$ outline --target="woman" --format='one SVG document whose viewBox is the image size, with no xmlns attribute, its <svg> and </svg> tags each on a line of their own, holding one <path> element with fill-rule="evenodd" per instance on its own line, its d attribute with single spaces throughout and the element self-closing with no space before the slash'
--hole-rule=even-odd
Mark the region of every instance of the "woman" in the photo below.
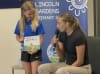
<svg viewBox="0 0 100 74">
<path fill-rule="evenodd" d="M 21 53 L 21 61 L 22 61 L 25 72 L 25 74 L 37 74 L 37 70 L 39 65 L 40 65 L 41 57 L 41 48 L 40 50 L 30 51 L 24 51 L 24 37 L 32 36 L 36 36 L 39 35 L 40 37 L 40 42 L 41 46 L 43 42 L 43 38 L 44 30 L 42 24 L 39 20 L 38 17 L 35 5 L 34 3 L 30 1 L 27 1 L 23 3 L 21 9 L 21 17 L 16 27 L 15 32 L 16 36 L 16 40 L 20 43 L 21 43 L 22 52 Z"/>
<path fill-rule="evenodd" d="M 57 46 L 56 50 L 61 58 L 65 58 L 66 62 L 64 63 L 51 63 L 40 65 L 38 69 L 38 73 L 41 74 L 90 74 L 91 71 L 88 59 L 88 55 L 87 42 L 86 37 L 81 28 L 80 25 L 79 21 L 73 16 L 70 14 L 61 14 L 63 15 L 59 15 L 57 21 L 58 25 L 64 29 L 60 30 L 61 31 L 66 33 L 66 36 L 64 33 L 65 39 L 62 39 L 60 36 L 58 39 L 55 37 L 53 37 L 52 43 L 56 43 L 57 45 Z M 64 34 L 60 35 L 63 36 L 63 35 Z"/>
</svg>

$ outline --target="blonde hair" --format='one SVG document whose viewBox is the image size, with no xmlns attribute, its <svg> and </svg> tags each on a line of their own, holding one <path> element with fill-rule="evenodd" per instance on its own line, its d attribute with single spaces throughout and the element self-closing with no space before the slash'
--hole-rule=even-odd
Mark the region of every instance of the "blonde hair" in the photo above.
<svg viewBox="0 0 100 74">
<path fill-rule="evenodd" d="M 66 23 L 68 22 L 71 27 L 73 27 L 73 30 L 80 30 L 83 35 L 85 35 L 80 25 L 80 23 L 78 19 L 72 15 L 67 13 L 63 14 L 62 14 L 57 17 L 61 17 L 63 22 Z"/>
<path fill-rule="evenodd" d="M 25 28 L 25 24 L 26 20 L 24 15 L 23 14 L 24 10 L 22 10 L 26 7 L 30 8 L 34 8 L 35 10 L 34 18 L 32 20 L 32 30 L 35 31 L 36 31 L 36 28 L 37 30 L 39 20 L 38 19 L 38 14 L 36 10 L 35 4 L 31 1 L 26 1 L 22 4 L 21 8 L 21 12 L 20 25 L 20 33 L 23 33 Z"/>
</svg>

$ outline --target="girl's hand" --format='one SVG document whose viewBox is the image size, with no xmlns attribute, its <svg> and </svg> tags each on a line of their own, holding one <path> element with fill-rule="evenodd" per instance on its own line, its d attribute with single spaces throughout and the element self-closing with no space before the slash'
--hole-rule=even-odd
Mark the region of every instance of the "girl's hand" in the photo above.
<svg viewBox="0 0 100 74">
<path fill-rule="evenodd" d="M 30 51 L 26 51 L 30 54 L 32 54 L 34 52 Z"/>
<path fill-rule="evenodd" d="M 20 38 L 20 42 L 24 42 L 24 37 L 21 36 Z"/>
<path fill-rule="evenodd" d="M 33 54 L 37 52 L 38 51 L 26 51 L 30 54 Z"/>
</svg>

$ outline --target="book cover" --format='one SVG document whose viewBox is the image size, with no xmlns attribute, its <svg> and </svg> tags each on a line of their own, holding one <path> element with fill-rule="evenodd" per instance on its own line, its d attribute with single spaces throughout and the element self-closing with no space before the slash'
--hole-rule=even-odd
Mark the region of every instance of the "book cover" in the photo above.
<svg viewBox="0 0 100 74">
<path fill-rule="evenodd" d="M 40 36 L 27 36 L 29 37 L 24 37 L 24 49 L 25 51 L 29 51 L 40 50 Z"/>
</svg>

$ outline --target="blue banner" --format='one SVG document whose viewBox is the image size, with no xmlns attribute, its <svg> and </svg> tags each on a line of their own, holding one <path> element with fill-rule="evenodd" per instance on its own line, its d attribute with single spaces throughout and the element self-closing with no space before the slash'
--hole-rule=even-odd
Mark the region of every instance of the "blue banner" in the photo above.
<svg viewBox="0 0 100 74">
<path fill-rule="evenodd" d="M 66 13 L 70 13 L 77 17 L 79 20 L 82 28 L 86 35 L 88 35 L 88 19 L 87 14 L 88 16 L 87 12 L 88 14 L 87 9 L 87 4 L 88 0 L 61 0 L 63 1 L 59 0 L 60 2 L 60 11 L 63 13 L 68 12 Z"/>
<path fill-rule="evenodd" d="M 32 0 L 35 4 L 37 8 L 39 14 L 39 18 L 42 22 L 43 25 L 46 32 L 44 39 L 44 43 L 42 49 L 42 58 L 43 56 L 42 61 L 43 59 L 42 63 L 46 63 L 52 61 L 52 59 L 50 59 L 50 56 L 58 56 L 54 54 L 56 53 L 56 52 L 52 50 L 52 45 L 49 43 L 51 43 L 51 39 L 53 36 L 55 32 L 56 28 L 56 19 L 59 14 L 65 13 L 69 13 L 73 15 L 78 18 L 81 24 L 81 26 L 83 30 L 86 34 L 87 36 L 88 34 L 88 25 L 87 10 L 87 1 L 89 0 Z M 20 6 L 24 0 L 0 0 L 0 8 L 13 8 L 20 7 Z"/>
<path fill-rule="evenodd" d="M 56 17 L 60 14 L 65 13 L 69 13 L 73 15 L 78 18 L 81 24 L 81 26 L 83 30 L 86 34 L 87 36 L 88 32 L 88 26 L 87 11 L 87 0 L 33 0 L 34 4 L 35 3 L 38 10 L 39 16 L 41 21 L 42 21 L 44 28 L 46 32 L 44 40 L 44 43 L 42 49 L 42 55 L 43 59 L 42 63 L 50 62 L 51 61 L 55 59 L 51 59 L 50 56 L 56 56 L 55 54 L 55 50 L 53 53 L 52 46 L 50 50 L 50 47 L 51 39 L 53 36 L 56 29 L 56 23 L 57 25 L 56 21 Z"/>
<path fill-rule="evenodd" d="M 60 5 L 59 0 L 33 0 L 33 1 L 36 5 L 39 15 L 39 19 L 41 20 L 45 30 L 46 34 L 45 33 L 44 43 L 42 49 L 42 57 L 43 55 L 42 61 L 43 59 L 42 63 L 50 62 L 50 61 L 47 55 L 47 50 L 48 46 L 51 42 L 51 38 L 52 38 L 56 29 L 56 19 L 59 14 L 60 13 L 61 13 L 59 9 Z"/>
</svg>

